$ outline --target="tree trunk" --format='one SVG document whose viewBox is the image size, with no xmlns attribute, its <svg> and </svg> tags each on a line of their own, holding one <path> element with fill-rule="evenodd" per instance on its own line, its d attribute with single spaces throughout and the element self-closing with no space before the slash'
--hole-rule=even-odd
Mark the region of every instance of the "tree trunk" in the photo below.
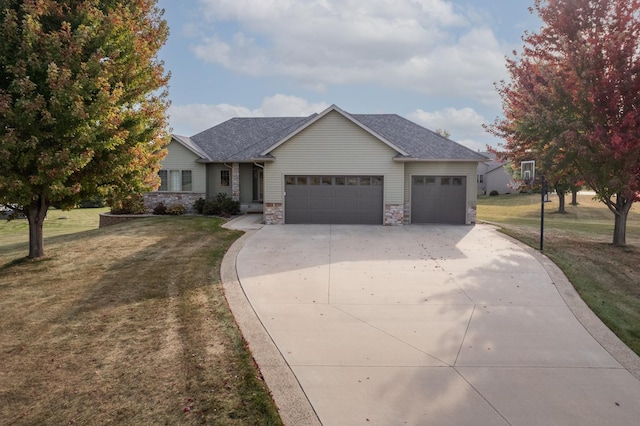
<svg viewBox="0 0 640 426">
<path fill-rule="evenodd" d="M 28 258 L 33 259 L 44 257 L 43 226 L 49 205 L 41 194 L 37 199 L 33 201 L 30 205 L 25 207 L 25 211 L 29 224 L 29 253 Z"/>
<path fill-rule="evenodd" d="M 626 197 L 621 194 L 616 194 L 616 203 L 612 206 L 614 207 L 615 220 L 613 242 L 613 246 L 626 246 L 626 227 L 628 214 L 634 201 L 635 194 L 631 194 L 630 196 Z"/>
<path fill-rule="evenodd" d="M 576 206 L 578 205 L 577 199 L 578 191 L 576 190 L 572 190 L 572 198 L 571 205 Z"/>
<path fill-rule="evenodd" d="M 566 213 L 565 204 L 565 192 L 563 191 L 556 190 L 557 195 L 559 199 L 559 202 L 558 213 L 564 214 Z"/>
<path fill-rule="evenodd" d="M 613 242 L 614 246 L 626 246 L 626 221 L 627 223 L 628 210 L 615 214 L 615 220 Z"/>
</svg>

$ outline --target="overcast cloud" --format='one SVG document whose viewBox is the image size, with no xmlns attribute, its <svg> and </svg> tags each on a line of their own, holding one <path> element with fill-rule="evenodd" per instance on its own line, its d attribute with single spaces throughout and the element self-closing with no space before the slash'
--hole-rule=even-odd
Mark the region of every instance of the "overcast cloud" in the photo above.
<svg viewBox="0 0 640 426">
<path fill-rule="evenodd" d="M 300 85 L 322 91 L 329 85 L 371 84 L 414 91 L 429 95 L 460 97 L 472 97 L 484 104 L 497 103 L 497 97 L 491 83 L 504 76 L 504 49 L 491 30 L 478 20 L 477 14 L 456 9 L 451 3 L 440 0 L 274 0 L 268 1 L 200 0 L 211 25 L 202 30 L 202 38 L 192 45 L 193 53 L 203 61 L 220 65 L 232 71 L 253 76 L 281 76 L 291 78 Z M 227 33 L 215 29 L 227 22 L 235 22 L 233 30 Z"/>
<path fill-rule="evenodd" d="M 451 138 L 475 150 L 485 150 L 487 144 L 496 145 L 497 140 L 483 130 L 482 124 L 493 121 L 500 112 L 500 101 L 493 84 L 507 77 L 504 56 L 520 45 L 518 37 L 527 18 L 526 8 L 532 0 L 500 0 L 468 6 L 465 0 L 159 0 L 167 8 L 175 59 L 167 65 L 173 74 L 172 86 L 178 86 L 179 104 L 174 101 L 169 111 L 171 124 L 177 134 L 192 135 L 233 117 L 242 116 L 305 116 L 323 110 L 333 103 L 344 108 L 343 102 L 358 105 L 350 113 L 398 113 L 430 129 L 445 129 L 451 133 Z M 517 13 L 517 19 L 511 19 L 507 13 Z"/>
</svg>

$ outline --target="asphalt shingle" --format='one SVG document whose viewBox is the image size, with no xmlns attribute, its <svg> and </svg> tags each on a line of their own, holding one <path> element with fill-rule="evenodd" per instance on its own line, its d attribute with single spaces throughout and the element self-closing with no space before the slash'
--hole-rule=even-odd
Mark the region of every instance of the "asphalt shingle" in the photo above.
<svg viewBox="0 0 640 426">
<path fill-rule="evenodd" d="M 190 144 L 193 151 L 205 153 L 205 160 L 216 162 L 246 162 L 258 158 L 260 154 L 292 134 L 316 118 L 317 114 L 306 117 L 280 117 L 234 118 L 188 138 L 175 137 L 186 144 Z M 418 160 L 461 160 L 478 161 L 487 160 L 484 156 L 396 114 L 348 114 L 351 118 L 406 153 L 406 156 L 399 153 L 399 157 Z"/>
</svg>

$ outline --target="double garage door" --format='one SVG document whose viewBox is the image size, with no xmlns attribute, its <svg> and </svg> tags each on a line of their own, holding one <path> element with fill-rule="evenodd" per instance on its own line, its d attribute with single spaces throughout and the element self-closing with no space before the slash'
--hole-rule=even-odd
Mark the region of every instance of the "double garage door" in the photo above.
<svg viewBox="0 0 640 426">
<path fill-rule="evenodd" d="M 290 224 L 383 224 L 383 176 L 297 176 L 285 176 L 285 223 Z"/>
<path fill-rule="evenodd" d="M 285 223 L 290 224 L 382 224 L 384 216 L 384 180 L 382 176 L 336 176 L 286 175 L 285 180 Z M 464 224 L 466 220 L 466 178 L 462 176 L 413 176 L 411 180 L 411 223 L 449 223 Z"/>
</svg>

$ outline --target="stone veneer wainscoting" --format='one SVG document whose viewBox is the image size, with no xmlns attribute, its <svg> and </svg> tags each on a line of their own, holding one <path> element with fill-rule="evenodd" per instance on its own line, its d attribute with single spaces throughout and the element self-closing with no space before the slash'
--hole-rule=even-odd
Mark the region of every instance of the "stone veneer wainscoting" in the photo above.
<svg viewBox="0 0 640 426">
<path fill-rule="evenodd" d="M 284 224 L 284 212 L 282 203 L 264 203 L 264 220 L 266 225 Z"/>
<path fill-rule="evenodd" d="M 385 206 L 384 221 L 384 225 L 402 225 L 404 221 L 404 204 L 386 204 Z"/>
<path fill-rule="evenodd" d="M 184 205 L 188 213 L 194 213 L 193 204 L 200 198 L 206 198 L 206 194 L 204 193 L 165 192 L 158 192 L 145 193 L 143 199 L 146 210 L 152 212 L 156 205 L 161 202 L 166 206 L 177 204 Z"/>
</svg>

